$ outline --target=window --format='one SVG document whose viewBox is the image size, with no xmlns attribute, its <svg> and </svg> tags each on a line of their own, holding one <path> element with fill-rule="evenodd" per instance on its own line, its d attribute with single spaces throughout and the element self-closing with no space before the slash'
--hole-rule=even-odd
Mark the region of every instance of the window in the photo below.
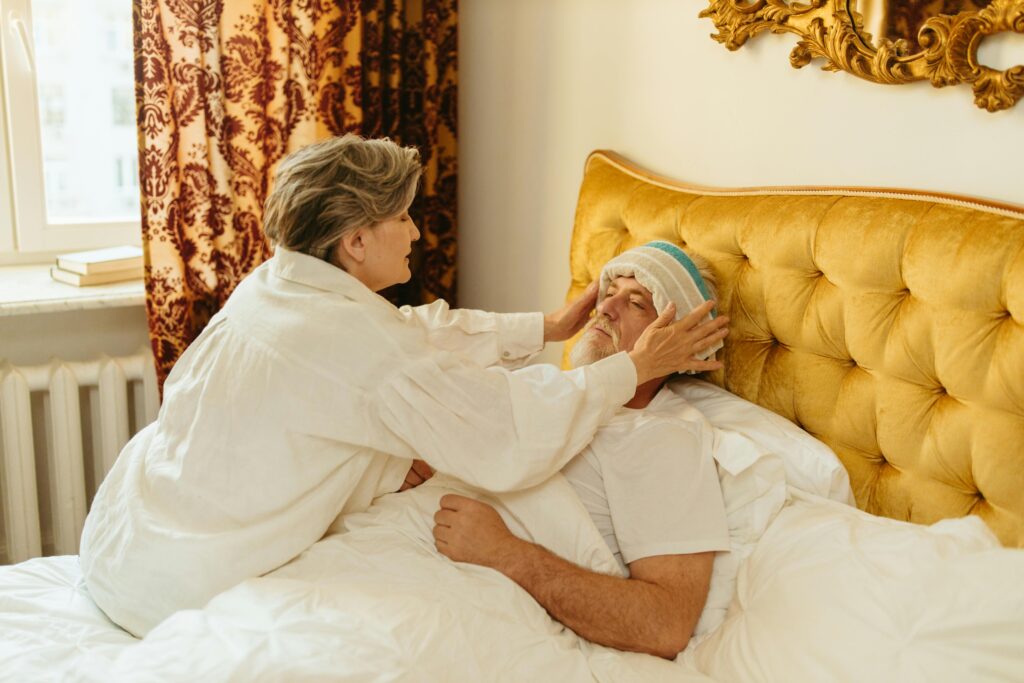
<svg viewBox="0 0 1024 683">
<path fill-rule="evenodd" d="M 135 128 L 134 96 L 132 91 L 125 87 L 116 87 L 111 91 L 112 101 L 112 121 L 115 126 L 130 126 L 133 136 Z"/>
<path fill-rule="evenodd" d="M 65 121 L 65 106 L 63 85 L 58 84 L 40 84 L 40 104 L 42 111 L 42 126 L 59 136 L 63 132 Z"/>
<path fill-rule="evenodd" d="M 140 241 L 140 215 L 130 2 L 121 0 L 0 0 L 3 35 L 0 40 L 4 91 L 7 107 L 0 144 L 0 218 L 0 254 L 37 254 L 42 261 L 54 253 Z"/>
</svg>

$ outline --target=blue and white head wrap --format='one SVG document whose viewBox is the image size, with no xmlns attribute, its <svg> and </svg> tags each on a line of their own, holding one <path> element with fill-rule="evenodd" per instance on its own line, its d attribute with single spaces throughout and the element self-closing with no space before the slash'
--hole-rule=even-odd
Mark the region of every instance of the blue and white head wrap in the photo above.
<svg viewBox="0 0 1024 683">
<path fill-rule="evenodd" d="M 597 302 L 604 300 L 609 285 L 616 277 L 632 277 L 651 293 L 656 311 L 660 315 L 670 302 L 674 302 L 676 306 L 675 320 L 680 319 L 712 297 L 708 287 L 695 264 L 681 248 L 669 242 L 658 240 L 627 251 L 611 259 L 601 271 Z M 698 355 L 703 359 L 711 358 L 724 344 L 719 341 Z M 712 320 L 718 315 L 713 309 L 705 319 Z"/>
</svg>

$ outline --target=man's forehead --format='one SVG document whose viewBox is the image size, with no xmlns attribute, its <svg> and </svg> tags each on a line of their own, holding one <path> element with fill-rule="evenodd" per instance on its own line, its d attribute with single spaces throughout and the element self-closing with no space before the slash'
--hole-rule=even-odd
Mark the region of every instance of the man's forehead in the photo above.
<svg viewBox="0 0 1024 683">
<path fill-rule="evenodd" d="M 641 285 L 634 277 L 628 276 L 620 276 L 613 279 L 609 284 L 609 289 L 613 288 L 617 291 L 624 291 L 628 293 L 636 292 L 642 294 L 645 298 L 652 299 L 650 291 Z"/>
</svg>

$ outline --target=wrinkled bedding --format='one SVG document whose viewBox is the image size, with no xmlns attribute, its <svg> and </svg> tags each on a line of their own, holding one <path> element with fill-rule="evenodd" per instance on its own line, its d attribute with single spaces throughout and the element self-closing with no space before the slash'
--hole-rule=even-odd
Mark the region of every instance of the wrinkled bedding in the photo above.
<svg viewBox="0 0 1024 683">
<path fill-rule="evenodd" d="M 472 493 L 451 481 L 439 477 L 412 491 L 383 497 L 365 512 L 350 517 L 304 554 L 265 577 L 249 580 L 219 595 L 202 609 L 176 613 L 138 641 L 110 623 L 88 598 L 74 557 L 43 558 L 0 570 L 0 681 L 538 681 L 652 681 L 860 681 L 943 682 L 1024 680 L 1024 551 L 1003 549 L 982 522 L 972 516 L 925 527 L 872 516 L 845 505 L 790 490 L 788 501 L 742 566 L 725 622 L 705 639 L 695 642 L 674 662 L 588 644 L 550 618 L 528 594 L 496 571 L 452 562 L 435 551 L 430 532 L 439 497 L 449 491 Z M 565 480 L 558 476 L 542 486 L 493 500 L 513 531 L 597 571 L 616 571 L 617 565 Z"/>
<path fill-rule="evenodd" d="M 1024 679 L 1024 550 L 1003 548 L 982 520 L 973 514 L 924 526 L 870 515 L 854 508 L 791 491 L 791 501 L 777 516 L 738 575 L 736 593 L 724 624 L 709 638 L 682 655 L 702 671 L 722 681 L 891 681 L 903 683 L 1006 683 Z"/>
<path fill-rule="evenodd" d="M 624 653 L 587 643 L 552 619 L 526 592 L 493 570 L 450 562 L 434 549 L 431 520 L 440 496 L 451 491 L 481 497 L 496 505 L 513 532 L 546 546 L 568 559 L 598 571 L 617 573 L 617 564 L 573 492 L 561 476 L 529 490 L 490 499 L 440 476 L 415 490 L 383 497 L 366 512 L 354 515 L 295 560 L 265 577 L 249 580 L 217 596 L 204 609 L 178 612 L 138 641 L 110 623 L 88 598 L 74 557 L 47 558 L 0 570 L 0 680 L 146 681 L 522 681 L 538 678 L 561 681 L 710 681 L 690 667 L 645 655 Z"/>
</svg>

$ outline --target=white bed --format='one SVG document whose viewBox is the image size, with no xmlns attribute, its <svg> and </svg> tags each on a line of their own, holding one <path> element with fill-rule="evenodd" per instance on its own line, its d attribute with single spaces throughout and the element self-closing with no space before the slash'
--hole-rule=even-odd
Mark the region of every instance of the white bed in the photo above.
<svg viewBox="0 0 1024 683">
<path fill-rule="evenodd" d="M 427 484 L 416 491 L 391 496 L 353 522 L 355 530 L 326 537 L 296 561 L 266 577 L 250 580 L 218 596 L 203 609 L 175 614 L 140 641 L 110 623 L 88 598 L 75 557 L 40 558 L 0 571 L 0 680 L 11 681 L 590 681 L 1009 681 L 1024 678 L 1024 587 L 1024 553 L 1001 549 L 981 522 L 968 517 L 936 530 L 874 517 L 845 505 L 798 495 L 777 516 L 739 576 L 737 597 L 723 626 L 672 662 L 590 645 L 553 621 L 526 592 L 493 570 L 450 562 L 434 551 L 429 530 L 430 510 L 445 488 Z"/>
</svg>

